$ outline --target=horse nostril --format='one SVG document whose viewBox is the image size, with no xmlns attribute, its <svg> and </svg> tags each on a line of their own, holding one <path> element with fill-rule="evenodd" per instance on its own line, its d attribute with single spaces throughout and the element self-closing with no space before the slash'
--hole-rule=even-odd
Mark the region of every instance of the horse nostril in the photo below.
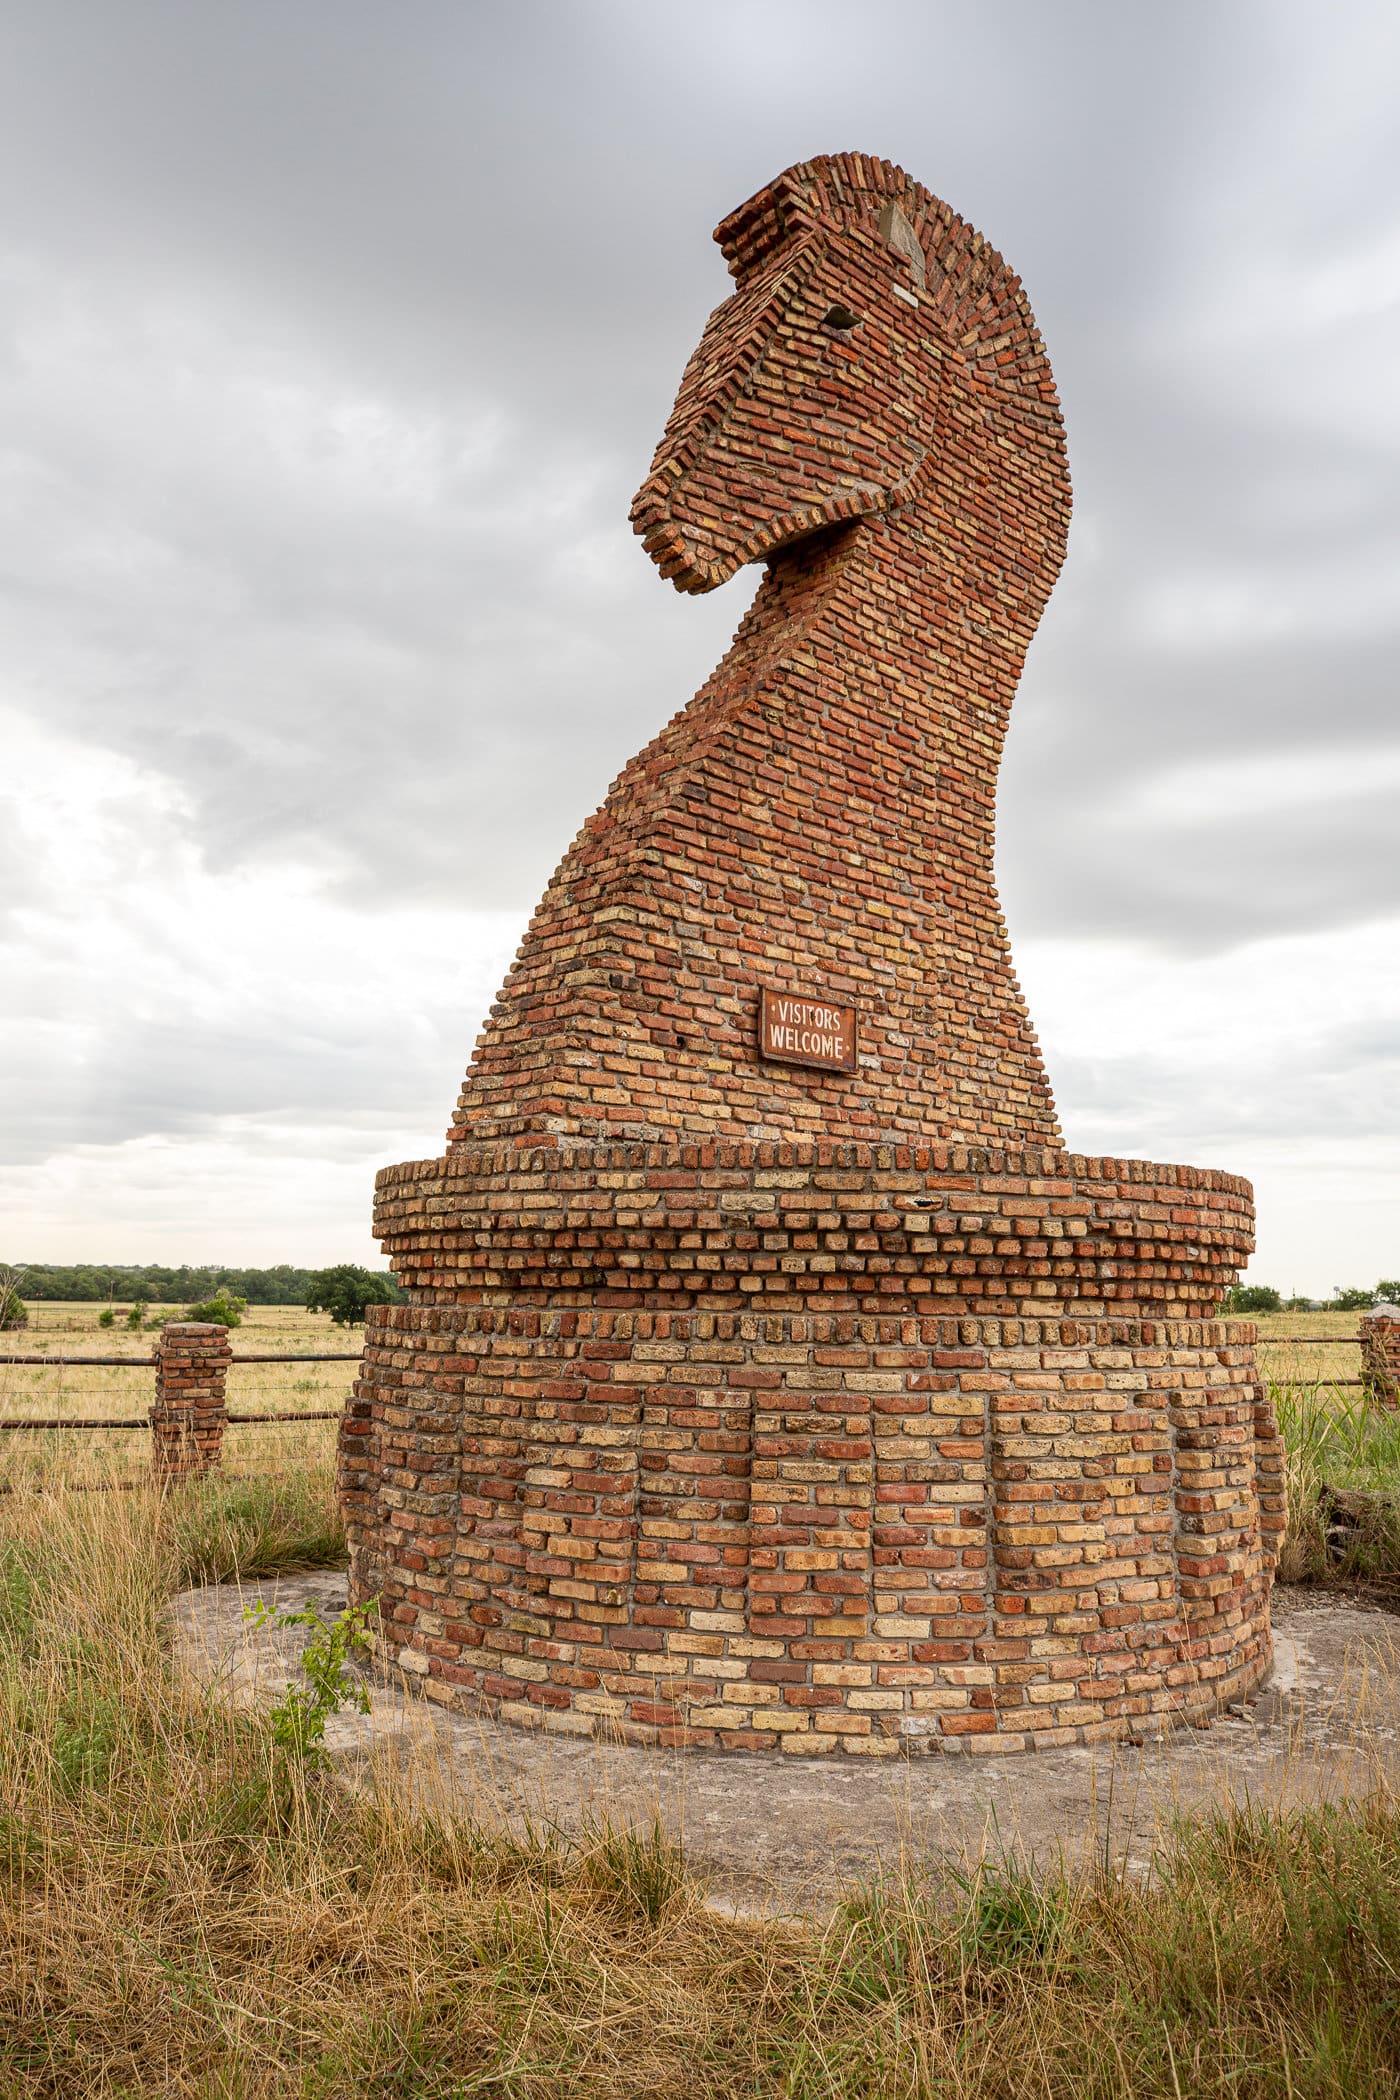
<svg viewBox="0 0 1400 2100">
<path fill-rule="evenodd" d="M 846 306 L 838 303 L 831 306 L 823 317 L 821 324 L 823 327 L 845 332 L 853 329 L 859 325 L 858 317 Z"/>
</svg>

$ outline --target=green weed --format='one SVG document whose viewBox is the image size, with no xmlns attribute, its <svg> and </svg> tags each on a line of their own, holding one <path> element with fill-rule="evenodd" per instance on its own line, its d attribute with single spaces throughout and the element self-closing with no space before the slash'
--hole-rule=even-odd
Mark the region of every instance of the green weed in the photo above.
<svg viewBox="0 0 1400 2100">
<path fill-rule="evenodd" d="M 243 1614 L 256 1628 L 309 1628 L 312 1636 L 301 1652 L 300 1665 L 306 1683 L 289 1685 L 282 1699 L 268 1710 L 274 1741 L 306 1765 L 327 1768 L 329 1761 L 324 1748 L 325 1726 L 332 1715 L 349 1706 L 363 1714 L 370 1712 L 371 1700 L 367 1685 L 347 1667 L 352 1657 L 370 1647 L 371 1637 L 366 1623 L 373 1605 L 351 1607 L 327 1621 L 314 1605 L 293 1611 L 278 1611 L 261 1600 Z"/>
<path fill-rule="evenodd" d="M 586 1823 L 580 1847 L 588 1880 L 648 1924 L 655 1925 L 686 1892 L 688 1878 L 680 1845 L 665 1830 L 658 1817 L 645 1829 L 594 1821 Z"/>
<path fill-rule="evenodd" d="M 241 1481 L 225 1480 L 215 1473 L 188 1487 L 171 1504 L 170 1528 L 177 1564 L 174 1587 L 341 1564 L 346 1553 L 343 1526 L 332 1499 L 328 1473 L 305 1471 Z"/>
</svg>

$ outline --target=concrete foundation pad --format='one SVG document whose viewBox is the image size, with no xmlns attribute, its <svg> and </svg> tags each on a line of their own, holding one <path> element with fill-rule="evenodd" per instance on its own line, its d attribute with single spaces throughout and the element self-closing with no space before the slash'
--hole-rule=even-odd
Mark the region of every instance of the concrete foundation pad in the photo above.
<svg viewBox="0 0 1400 2100">
<path fill-rule="evenodd" d="M 1009 1759 L 819 1760 L 658 1750 L 516 1728 L 443 1710 L 387 1681 L 373 1684 L 371 1713 L 333 1717 L 326 1738 L 339 1772 L 353 1786 L 395 1787 L 434 1812 L 520 1828 L 527 1819 L 576 1831 L 592 1818 L 649 1826 L 654 1817 L 683 1839 L 692 1868 L 709 1882 L 712 1901 L 725 1910 L 821 1911 L 850 1883 L 910 1861 L 1006 1848 L 1044 1861 L 1079 1858 L 1090 1843 L 1133 1870 L 1146 1865 L 1155 1835 L 1172 1816 L 1249 1798 L 1273 1807 L 1358 1797 L 1400 1775 L 1400 1618 L 1360 1600 L 1289 1588 L 1274 1593 L 1275 1671 L 1264 1688 L 1210 1724 L 1127 1745 L 1050 1748 Z M 272 1702 L 295 1673 L 306 1631 L 254 1629 L 243 1614 L 261 1599 L 290 1611 L 312 1602 L 331 1615 L 347 1601 L 344 1574 L 316 1573 L 184 1592 L 170 1609 L 175 1659 L 201 1681 L 215 1681 L 237 1702 Z"/>
</svg>

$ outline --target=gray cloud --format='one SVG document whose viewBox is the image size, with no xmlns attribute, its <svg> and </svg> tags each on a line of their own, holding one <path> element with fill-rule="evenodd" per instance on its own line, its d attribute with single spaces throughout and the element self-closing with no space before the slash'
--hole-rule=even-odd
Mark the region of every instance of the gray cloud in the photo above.
<svg viewBox="0 0 1400 2100">
<path fill-rule="evenodd" d="M 365 926 L 411 909 L 524 911 L 621 764 L 700 683 L 741 616 L 749 584 L 689 602 L 661 587 L 625 521 L 687 353 L 727 280 L 707 233 L 717 218 L 795 157 L 854 144 L 897 158 L 983 228 L 1027 281 L 1064 394 L 1077 499 L 1069 563 L 1028 666 L 1002 780 L 1000 869 L 1015 935 L 1130 940 L 1198 955 L 1282 931 L 1343 929 L 1400 909 L 1400 857 L 1393 848 L 1400 428 L 1394 321 L 1400 282 L 1397 19 L 1385 6 L 1188 2 L 1158 17 L 1095 4 L 895 5 L 868 19 L 826 0 L 718 4 L 693 17 L 627 0 L 576 6 L 249 0 L 73 0 L 0 18 L 0 669 L 0 707 L 171 785 L 151 825 L 220 880 L 296 865 Z M 347 1118 L 393 1065 L 393 1004 L 357 1050 L 297 1029 L 273 1054 L 258 1020 L 94 1019 L 101 1107 L 39 1051 L 23 1080 L 34 1145 L 127 1135 L 310 1100 L 318 1070 Z M 33 867 L 0 839 L 0 921 L 23 947 Z M 1327 793 L 1299 799 L 1277 765 L 1323 768 Z M 63 999 L 50 972 L 25 1010 L 40 1031 Z M 196 1042 L 202 1080 L 189 1082 L 180 1045 Z M 1368 1072 L 1394 1053 L 1355 1049 Z"/>
<path fill-rule="evenodd" d="M 972 24 L 952 9 L 898 8 L 863 46 L 837 8 L 718 9 L 695 27 L 637 6 L 511 10 L 420 5 L 406 22 L 371 6 L 185 8 L 74 6 L 10 24 L 0 171 L 22 199 L 0 387 L 14 439 L 4 663 L 77 732 L 166 766 L 194 796 L 197 831 L 215 864 L 288 848 L 320 858 L 364 903 L 404 895 L 528 905 L 561 847 L 633 747 L 698 684 L 743 607 L 682 605 L 661 590 L 629 538 L 625 515 L 693 336 L 725 280 L 706 238 L 712 219 L 794 154 L 856 136 L 900 156 L 1003 244 L 1036 297 L 1066 397 L 1080 501 L 1072 561 L 1031 671 L 1008 770 L 1003 854 L 1014 911 L 1024 864 L 1066 924 L 1208 940 L 1230 935 L 1158 830 L 1108 907 L 1076 865 L 1086 832 L 1059 819 L 1060 794 L 1103 799 L 1166 749 L 1391 737 L 1396 450 L 1376 447 L 1364 407 L 1332 429 L 1308 422 L 1344 332 L 1250 300 L 1251 283 L 1322 284 L 1315 235 L 1379 140 L 1359 127 L 1341 169 L 1299 165 L 1286 123 L 1331 36 L 1298 10 L 1189 8 L 1155 31 L 1084 6 Z M 1345 918 L 1386 868 L 1339 808 L 1322 828 L 1347 868 L 1316 893 L 1314 919 Z M 1233 630 L 1182 655 L 1162 648 L 1150 603 L 1175 594 L 1179 622 L 1237 605 Z M 1264 872 L 1238 927 L 1291 924 L 1298 888 Z M 1400 229 L 1393 184 L 1345 239 L 1362 250 Z M 1369 574 L 1375 604 L 1340 635 L 1316 631 Z M 1238 830 L 1222 818 L 1205 861 L 1235 867 Z M 1291 676 L 1277 680 L 1275 617 L 1291 620 Z"/>
</svg>

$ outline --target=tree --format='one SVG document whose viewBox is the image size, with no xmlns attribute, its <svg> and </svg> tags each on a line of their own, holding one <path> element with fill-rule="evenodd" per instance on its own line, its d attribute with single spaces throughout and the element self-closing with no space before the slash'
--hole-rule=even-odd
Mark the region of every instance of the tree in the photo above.
<svg viewBox="0 0 1400 2100">
<path fill-rule="evenodd" d="M 1370 1309 L 1374 1301 L 1374 1294 L 1371 1290 L 1359 1287 L 1335 1287 L 1333 1296 L 1325 1309 L 1332 1311 L 1365 1311 Z"/>
<path fill-rule="evenodd" d="M 1374 1295 L 1375 1302 L 1388 1305 L 1400 1305 L 1400 1278 L 1395 1279 L 1382 1279 L 1378 1281 Z"/>
<path fill-rule="evenodd" d="M 266 1270 L 206 1266 L 170 1268 L 159 1265 L 129 1266 L 86 1264 L 60 1266 L 32 1263 L 23 1268 L 25 1293 L 31 1301 L 115 1301 L 115 1285 L 122 1284 L 122 1302 L 154 1301 L 162 1305 L 182 1304 L 211 1297 L 223 1288 L 253 1304 L 301 1305 L 311 1271 L 282 1264 Z"/>
<path fill-rule="evenodd" d="M 401 1296 L 391 1277 L 350 1264 L 341 1264 L 316 1273 L 310 1280 L 305 1301 L 309 1311 L 327 1311 L 335 1324 L 345 1326 L 364 1323 L 368 1305 L 393 1303 Z"/>
<path fill-rule="evenodd" d="M 16 1271 L 0 1268 L 0 1331 L 15 1330 L 25 1327 L 28 1323 L 28 1309 L 20 1296 L 18 1286 L 19 1276 Z"/>
<path fill-rule="evenodd" d="M 1225 1295 L 1225 1310 L 1244 1314 L 1279 1312 L 1282 1303 L 1280 1293 L 1276 1288 L 1260 1285 L 1236 1285 Z"/>
<path fill-rule="evenodd" d="M 184 1320 L 217 1324 L 230 1328 L 239 1326 L 248 1303 L 243 1297 L 232 1295 L 225 1287 L 221 1287 L 209 1300 L 189 1306 L 181 1316 Z"/>
</svg>

